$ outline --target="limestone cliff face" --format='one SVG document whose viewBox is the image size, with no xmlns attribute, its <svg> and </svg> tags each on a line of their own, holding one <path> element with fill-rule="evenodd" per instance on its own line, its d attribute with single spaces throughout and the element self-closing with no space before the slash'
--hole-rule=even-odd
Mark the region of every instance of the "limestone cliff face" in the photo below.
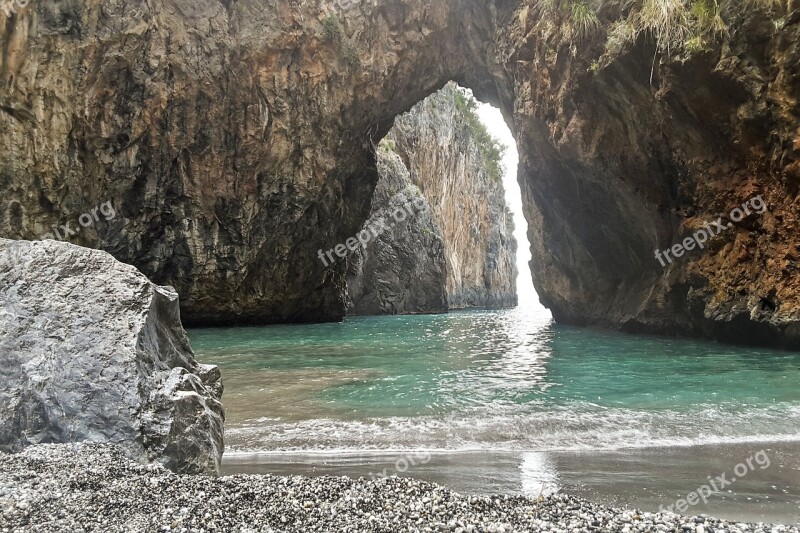
<svg viewBox="0 0 800 533">
<path fill-rule="evenodd" d="M 500 155 L 492 139 L 488 138 L 472 108 L 474 99 L 464 94 L 455 84 L 451 83 L 397 119 L 387 138 L 410 170 L 410 178 L 431 204 L 435 221 L 440 229 L 444 243 L 447 269 L 447 298 L 450 309 L 473 307 L 499 307 L 516 305 L 516 242 L 513 236 L 513 219 L 505 202 Z"/>
<path fill-rule="evenodd" d="M 516 242 L 513 236 L 513 221 L 505 202 L 499 146 L 488 134 L 473 111 L 474 100 L 451 83 L 396 119 L 394 126 L 377 150 L 380 178 L 374 195 L 370 217 L 364 227 L 369 227 L 378 216 L 387 219 L 388 230 L 356 254 L 353 273 L 347 279 L 354 314 L 438 312 L 469 307 L 500 307 L 516 305 Z M 424 211 L 399 222 L 391 215 L 398 206 L 416 199 L 425 207 Z"/>
<path fill-rule="evenodd" d="M 367 218 L 377 175 L 374 147 L 399 115 L 452 79 L 499 105 L 515 134 L 521 157 L 519 173 L 533 254 L 532 273 L 537 290 L 558 321 L 794 347 L 800 346 L 800 299 L 797 246 L 800 181 L 800 15 L 794 2 L 724 3 L 724 29 L 712 16 L 708 39 L 689 39 L 682 48 L 657 48 L 657 31 L 636 29 L 628 21 L 642 25 L 644 1 L 603 3 L 592 19 L 583 8 L 548 13 L 547 3 L 524 0 L 425 2 L 418 0 L 327 0 L 316 3 L 244 1 L 233 2 L 168 0 L 153 4 L 102 0 L 33 3 L 0 24 L 0 236 L 36 237 L 110 200 L 119 216 L 82 230 L 72 241 L 100 248 L 139 268 L 158 283 L 177 287 L 188 322 L 298 321 L 341 318 L 346 308 L 345 266 L 326 267 L 315 257 L 356 233 Z M 694 229 L 760 193 L 769 209 L 736 222 L 703 250 L 694 250 L 662 269 L 653 252 L 679 243 Z M 627 46 L 610 46 L 626 35 Z"/>
<path fill-rule="evenodd" d="M 378 169 L 381 176 L 374 194 L 371 213 L 359 235 L 363 235 L 365 246 L 356 248 L 348 257 L 350 270 L 347 279 L 349 303 L 348 313 L 354 315 L 440 313 L 448 310 L 447 283 L 448 279 L 443 239 L 429 204 L 417 186 L 411 182 L 408 171 L 399 155 L 383 142 L 378 151 Z"/>
</svg>

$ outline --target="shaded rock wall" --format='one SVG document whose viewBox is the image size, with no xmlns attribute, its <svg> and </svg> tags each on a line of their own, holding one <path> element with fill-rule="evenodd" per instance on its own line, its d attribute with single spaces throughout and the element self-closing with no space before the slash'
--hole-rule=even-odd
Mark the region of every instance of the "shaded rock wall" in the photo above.
<svg viewBox="0 0 800 533">
<path fill-rule="evenodd" d="M 800 65 L 800 15 L 793 4 L 773 13 L 729 2 L 728 29 L 691 57 L 657 52 L 652 36 L 640 33 L 633 45 L 604 61 L 608 32 L 637 3 L 603 3 L 595 31 L 559 33 L 560 16 L 540 11 L 544 4 L 520 0 L 428 2 L 411 0 L 299 3 L 165 1 L 156 5 L 90 0 L 83 2 L 38 3 L 21 10 L 0 26 L 0 147 L 0 235 L 33 238 L 109 199 L 120 215 L 80 233 L 73 241 L 105 249 L 159 282 L 177 287 L 188 322 L 299 321 L 341 318 L 346 306 L 345 267 L 325 268 L 315 255 L 355 234 L 367 217 L 377 176 L 373 145 L 389 131 L 394 117 L 453 79 L 500 106 L 515 134 L 521 156 L 519 174 L 533 255 L 532 272 L 539 295 L 558 321 L 637 331 L 698 335 L 734 341 L 798 347 L 800 316 L 796 250 L 800 139 Z M 769 211 L 736 223 L 710 245 L 662 268 L 653 253 L 679 242 L 699 224 L 716 219 L 755 194 L 762 194 Z"/>
<path fill-rule="evenodd" d="M 224 412 L 221 404 L 222 384 L 217 367 L 196 364 L 180 320 L 177 295 L 171 288 L 155 286 L 132 266 L 121 264 L 105 253 L 64 243 L 0 240 L 0 450 L 15 452 L 31 444 L 74 442 L 119 443 L 135 459 L 158 462 L 179 473 L 218 473 L 222 456 Z"/>
<path fill-rule="evenodd" d="M 800 348 L 797 254 L 800 135 L 800 12 L 768 12 L 753 5 L 744 10 L 728 9 L 729 34 L 711 40 L 706 50 L 692 54 L 657 52 L 652 38 L 641 34 L 633 45 L 602 67 L 604 32 L 578 45 L 541 29 L 535 5 L 520 5 L 498 45 L 514 85 L 514 122 L 521 156 L 520 171 L 533 258 L 531 262 L 535 287 L 557 321 L 641 332 L 704 336 L 726 341 Z M 695 249 L 662 268 L 654 253 L 682 242 L 703 225 L 720 219 L 731 228 L 712 238 L 704 249 Z M 730 219 L 731 210 L 760 193 L 768 206 L 765 214 L 752 213 L 739 222 Z M 601 15 L 606 23 L 625 15 L 611 6 Z"/>
<path fill-rule="evenodd" d="M 363 237 L 365 242 L 372 235 L 366 245 L 358 248 L 348 256 L 349 270 L 347 281 L 349 302 L 348 313 L 356 315 L 439 313 L 448 311 L 447 288 L 448 273 L 445 258 L 445 245 L 429 204 L 419 189 L 410 179 L 408 171 L 399 155 L 388 147 L 387 143 L 381 143 L 378 152 L 378 169 L 381 176 L 374 193 L 371 213 L 361 231 L 370 233 Z"/>
<path fill-rule="evenodd" d="M 72 242 L 107 250 L 120 260 L 134 265 L 157 283 L 174 286 L 180 295 L 184 320 L 192 324 L 331 320 L 344 316 L 346 299 L 345 266 L 323 267 L 316 253 L 355 234 L 367 216 L 377 176 L 373 147 L 386 133 L 395 117 L 454 77 L 464 63 L 462 28 L 476 7 L 468 3 L 322 2 L 317 4 L 248 0 L 227 4 L 212 0 L 149 3 L 90 0 L 86 2 L 33 3 L 0 25 L 0 85 L 3 89 L 0 105 L 0 236 L 33 239 L 108 200 L 119 213 L 112 223 L 101 222 L 73 237 Z"/>
</svg>

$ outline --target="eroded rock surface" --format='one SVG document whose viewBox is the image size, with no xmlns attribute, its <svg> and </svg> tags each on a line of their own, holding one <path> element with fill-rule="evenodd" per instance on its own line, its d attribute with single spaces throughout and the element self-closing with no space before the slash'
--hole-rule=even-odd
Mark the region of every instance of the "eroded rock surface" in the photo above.
<svg viewBox="0 0 800 533">
<path fill-rule="evenodd" d="M 652 34 L 640 35 L 633 45 L 604 60 L 613 22 L 628 15 L 611 4 L 599 14 L 605 30 L 590 39 L 567 38 L 540 23 L 542 15 L 533 5 L 521 6 L 498 45 L 514 87 L 513 120 L 520 152 L 524 202 L 533 256 L 531 263 L 535 288 L 557 321 L 642 332 L 703 336 L 733 342 L 800 348 L 800 282 L 797 244 L 800 233 L 800 77 L 800 10 L 764 9 L 765 2 L 749 4 L 725 3 L 726 32 L 708 40 L 706 49 L 692 53 L 685 50 L 657 51 Z M 729 228 L 710 239 L 704 249 L 696 248 L 662 267 L 654 252 L 677 245 L 705 224 L 719 219 Z M 765 214 L 754 212 L 737 222 L 729 217 L 732 210 L 759 194 L 767 205 Z"/>
<path fill-rule="evenodd" d="M 500 106 L 516 137 L 521 157 L 519 174 L 533 255 L 532 270 L 537 291 L 559 321 L 638 331 L 691 335 L 788 347 L 800 347 L 800 299 L 797 246 L 800 179 L 800 15 L 794 2 L 726 3 L 725 27 L 691 53 L 657 51 L 653 33 L 635 33 L 632 45 L 608 54 L 608 43 L 639 2 L 603 2 L 596 25 L 563 32 L 570 11 L 553 13 L 534 0 L 426 2 L 419 0 L 292 2 L 181 0 L 133 6 L 117 0 L 31 3 L 0 26 L 3 53 L 0 59 L 0 235 L 32 239 L 110 199 L 119 213 L 113 221 L 100 223 L 74 237 L 73 241 L 107 250 L 160 283 L 177 287 L 188 322 L 271 322 L 337 319 L 346 309 L 345 265 L 326 268 L 315 255 L 357 233 L 367 216 L 377 176 L 374 146 L 388 132 L 396 116 L 453 79 Z M 703 250 L 696 250 L 662 269 L 653 252 L 681 242 L 694 229 L 760 193 L 769 207 L 765 214 L 740 220 Z"/>
<path fill-rule="evenodd" d="M 338 263 L 330 270 L 317 259 L 318 248 L 327 249 L 355 234 L 368 215 L 377 175 L 373 146 L 387 133 L 395 117 L 456 76 L 466 62 L 461 37 L 465 24 L 486 31 L 492 26 L 468 3 L 334 2 L 174 1 L 135 5 L 117 0 L 89 0 L 85 2 L 33 3 L 0 25 L 3 53 L 0 57 L 0 236 L 34 239 L 105 201 L 112 201 L 118 215 L 110 222 L 103 220 L 72 237 L 73 242 L 110 251 L 119 260 L 136 266 L 156 283 L 173 286 L 181 296 L 182 316 L 187 323 L 316 321 L 343 317 L 346 306 L 345 266 Z"/>
<path fill-rule="evenodd" d="M 448 273 L 445 257 L 445 244 L 430 205 L 417 186 L 410 179 L 408 170 L 398 154 L 384 144 L 378 151 L 378 169 L 381 176 L 373 197 L 373 210 L 359 233 L 366 244 L 355 249 L 348 257 L 350 271 L 347 280 L 349 303 L 348 313 L 355 315 L 439 313 L 448 311 L 447 279 Z"/>
<path fill-rule="evenodd" d="M 32 444 L 74 442 L 114 443 L 122 445 L 133 458 L 160 463 L 180 473 L 218 473 L 223 447 L 222 384 L 218 368 L 197 364 L 179 318 L 178 296 L 171 288 L 155 286 L 133 267 L 120 263 L 106 253 L 55 241 L 33 242 L 0 239 L 0 450 L 15 452 Z"/>
</svg>

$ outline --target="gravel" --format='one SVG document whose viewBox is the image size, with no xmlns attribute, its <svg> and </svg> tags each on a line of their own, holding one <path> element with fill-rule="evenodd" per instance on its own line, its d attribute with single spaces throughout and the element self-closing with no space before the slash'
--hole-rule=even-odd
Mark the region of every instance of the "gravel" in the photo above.
<svg viewBox="0 0 800 533">
<path fill-rule="evenodd" d="M 158 466 L 138 464 L 127 459 L 119 448 L 107 445 L 62 444 L 33 446 L 16 455 L 0 454 L 0 531 L 63 531 L 67 532 L 102 531 L 262 532 L 285 531 L 394 532 L 398 531 L 473 532 L 551 531 L 556 532 L 620 531 L 625 533 L 659 531 L 705 533 L 800 532 L 799 527 L 729 522 L 708 517 L 684 517 L 669 513 L 646 513 L 594 504 L 565 494 L 556 494 L 540 499 L 512 496 L 464 496 L 437 485 L 406 478 L 368 480 L 363 478 L 242 475 L 219 477 L 176 475 Z"/>
</svg>

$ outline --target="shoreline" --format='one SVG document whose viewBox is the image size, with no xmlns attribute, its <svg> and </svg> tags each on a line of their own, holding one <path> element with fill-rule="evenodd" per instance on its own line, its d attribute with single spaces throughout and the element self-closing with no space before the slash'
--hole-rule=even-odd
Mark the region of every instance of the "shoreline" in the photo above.
<svg viewBox="0 0 800 533">
<path fill-rule="evenodd" d="M 632 508 L 612 507 L 561 492 L 541 498 L 514 495 L 466 496 L 436 484 L 409 478 L 393 477 L 375 480 L 325 476 L 317 477 L 238 474 L 220 477 L 176 475 L 157 465 L 143 465 L 127 459 L 119 448 L 109 445 L 64 444 L 33 446 L 18 454 L 0 454 L 0 531 L 315 531 L 420 531 L 493 532 L 567 530 L 640 532 L 653 531 L 744 533 L 774 531 L 800 533 L 798 526 L 776 526 L 720 520 L 704 516 L 681 516 L 670 513 L 640 512 Z"/>
<path fill-rule="evenodd" d="M 628 505 L 652 512 L 669 505 L 708 482 L 707 477 L 730 472 L 734 466 L 762 450 L 772 459 L 767 469 L 757 468 L 747 476 L 689 509 L 690 513 L 705 514 L 738 521 L 786 523 L 800 523 L 800 442 L 759 442 L 612 450 L 538 451 L 517 451 L 367 450 L 342 454 L 335 451 L 236 453 L 224 455 L 222 472 L 226 474 L 269 473 L 281 475 L 346 475 L 350 477 L 381 477 L 382 473 L 437 483 L 457 492 L 484 495 L 498 493 L 537 497 L 544 486 L 544 493 L 562 491 L 601 504 Z M 397 471 L 398 460 L 402 471 Z"/>
</svg>

